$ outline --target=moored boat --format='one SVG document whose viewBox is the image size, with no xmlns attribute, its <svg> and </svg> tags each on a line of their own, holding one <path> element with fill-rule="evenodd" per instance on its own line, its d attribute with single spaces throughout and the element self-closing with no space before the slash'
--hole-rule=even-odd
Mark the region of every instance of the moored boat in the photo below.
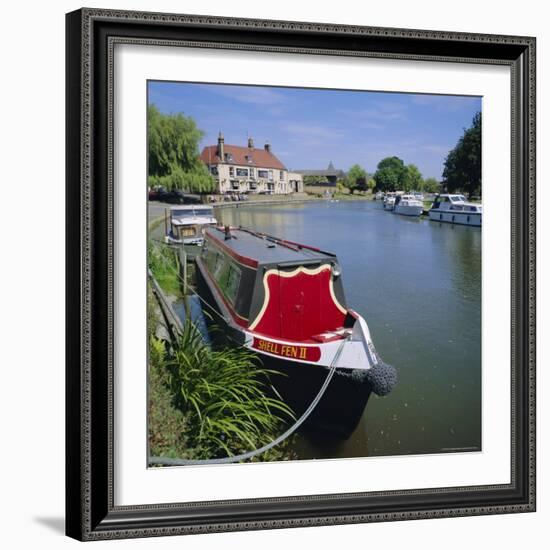
<svg viewBox="0 0 550 550">
<path fill-rule="evenodd" d="M 275 369 L 288 375 L 272 377 L 272 384 L 298 416 L 311 404 L 332 367 L 336 368 L 336 374 L 315 410 L 307 420 L 309 429 L 328 431 L 346 437 L 356 427 L 372 390 L 381 395 L 388 393 L 396 382 L 396 370 L 382 362 L 374 347 L 366 321 L 358 314 L 346 306 L 340 267 L 336 255 L 315 248 L 244 229 L 212 227 L 206 229 L 201 255 L 196 259 L 198 290 L 202 299 L 217 312 L 212 322 L 220 326 L 226 338 L 255 352 L 266 367 Z"/>
<path fill-rule="evenodd" d="M 440 194 L 435 197 L 429 213 L 430 220 L 448 223 L 481 227 L 482 222 L 482 205 L 475 203 L 469 203 L 463 195 L 456 194 Z"/>
<path fill-rule="evenodd" d="M 414 216 L 416 217 L 421 215 L 423 211 L 423 203 L 417 199 L 415 197 L 413 194 L 404 194 L 402 195 L 398 195 L 395 199 L 394 207 L 393 209 L 394 213 L 409 216 Z"/>
<path fill-rule="evenodd" d="M 165 243 L 172 244 L 201 245 L 203 241 L 203 236 L 205 227 L 213 225 L 217 223 L 212 206 L 204 205 L 183 205 L 181 206 L 174 206 L 165 212 Z"/>
<path fill-rule="evenodd" d="M 396 198 L 396 194 L 392 192 L 388 192 L 385 196 L 383 200 L 383 206 L 384 210 L 391 211 L 393 211 L 395 204 Z"/>
</svg>

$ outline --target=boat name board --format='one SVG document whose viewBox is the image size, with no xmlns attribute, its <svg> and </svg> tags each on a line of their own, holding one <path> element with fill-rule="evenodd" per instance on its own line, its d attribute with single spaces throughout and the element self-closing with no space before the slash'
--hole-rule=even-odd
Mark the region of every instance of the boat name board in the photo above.
<svg viewBox="0 0 550 550">
<path fill-rule="evenodd" d="M 315 362 L 319 361 L 321 354 L 320 348 L 315 346 L 300 346 L 275 342 L 254 337 L 252 347 L 257 350 L 279 356 L 306 361 Z"/>
</svg>

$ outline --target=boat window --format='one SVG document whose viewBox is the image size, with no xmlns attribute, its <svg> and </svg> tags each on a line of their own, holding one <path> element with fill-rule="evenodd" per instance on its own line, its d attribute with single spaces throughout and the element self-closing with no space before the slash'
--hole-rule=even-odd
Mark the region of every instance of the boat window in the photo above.
<svg viewBox="0 0 550 550">
<path fill-rule="evenodd" d="M 222 287 L 224 293 L 229 300 L 234 303 L 236 298 L 240 282 L 241 276 L 241 270 L 236 266 L 232 264 L 229 268 L 225 283 Z"/>
<path fill-rule="evenodd" d="M 213 271 L 214 277 L 218 283 L 219 287 L 227 299 L 232 303 L 234 303 L 237 296 L 241 275 L 241 271 L 239 267 L 227 260 L 224 256 L 217 254 L 216 262 Z"/>
<path fill-rule="evenodd" d="M 225 259 L 221 254 L 217 253 L 215 263 L 212 271 L 215 279 L 219 282 L 223 274 L 224 268 L 226 265 Z"/>
<path fill-rule="evenodd" d="M 170 215 L 174 218 L 180 218 L 192 216 L 192 211 L 188 210 L 172 210 Z"/>
<path fill-rule="evenodd" d="M 194 214 L 197 216 L 213 216 L 213 210 L 210 208 L 197 208 L 195 209 L 194 210 Z"/>
<path fill-rule="evenodd" d="M 212 273 L 214 272 L 214 268 L 216 263 L 216 261 L 218 254 L 217 252 L 209 247 L 205 248 L 203 248 L 203 252 L 204 260 L 209 271 Z"/>
</svg>

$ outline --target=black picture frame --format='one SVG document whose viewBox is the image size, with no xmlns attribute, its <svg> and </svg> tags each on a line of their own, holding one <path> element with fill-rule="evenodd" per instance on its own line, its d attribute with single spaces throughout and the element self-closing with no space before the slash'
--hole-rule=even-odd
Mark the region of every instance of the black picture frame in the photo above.
<svg viewBox="0 0 550 550">
<path fill-rule="evenodd" d="M 535 511 L 535 38 L 263 20 L 87 9 L 82 9 L 66 15 L 66 236 L 66 534 L 80 540 L 89 540 L 307 526 Z M 505 65 L 511 68 L 512 248 L 512 309 L 511 484 L 500 485 L 324 495 L 207 502 L 191 505 L 180 503 L 115 507 L 113 497 L 113 257 L 113 121 L 113 44 L 125 42 L 158 45 L 202 44 L 214 48 L 232 48 L 342 56 L 347 55 L 435 61 L 470 62 Z"/>
</svg>

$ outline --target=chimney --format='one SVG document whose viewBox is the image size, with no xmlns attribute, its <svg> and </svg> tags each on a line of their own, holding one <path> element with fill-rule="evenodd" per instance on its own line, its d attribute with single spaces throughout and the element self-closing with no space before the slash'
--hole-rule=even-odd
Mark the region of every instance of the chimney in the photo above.
<svg viewBox="0 0 550 550">
<path fill-rule="evenodd" d="M 224 137 L 221 131 L 219 132 L 218 141 L 218 145 L 217 154 L 223 163 L 225 161 L 224 148 Z"/>
<path fill-rule="evenodd" d="M 266 142 L 264 148 L 267 153 L 271 153 L 271 146 L 269 142 Z"/>
<path fill-rule="evenodd" d="M 249 149 L 253 149 L 254 147 L 253 139 L 252 137 L 248 137 L 248 147 Z"/>
</svg>

